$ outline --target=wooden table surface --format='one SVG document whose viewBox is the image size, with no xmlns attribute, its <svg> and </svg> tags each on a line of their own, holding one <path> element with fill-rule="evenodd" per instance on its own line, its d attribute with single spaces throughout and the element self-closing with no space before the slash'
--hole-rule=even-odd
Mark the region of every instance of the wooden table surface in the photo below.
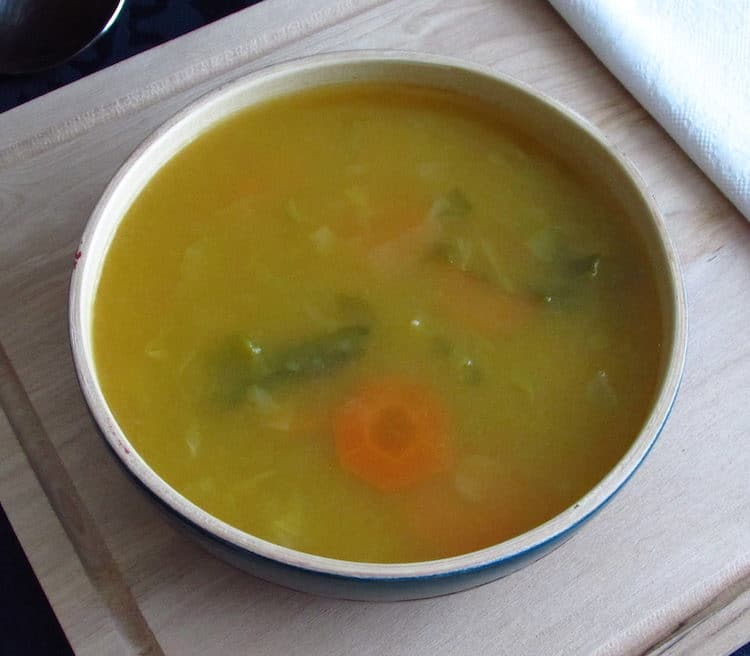
<svg viewBox="0 0 750 656">
<path fill-rule="evenodd" d="M 0 367 L 0 397 L 7 416 L 0 415 L 0 499 L 75 651 L 99 656 L 139 652 L 137 644 L 120 634 L 124 619 L 108 611 L 70 544 L 17 439 L 33 414 L 76 486 L 82 507 L 63 509 L 73 519 L 90 514 L 121 577 L 166 654 L 248 654 L 271 655 L 392 654 L 723 654 L 750 640 L 750 344 L 750 226 L 606 70 L 543 0 L 269 0 L 0 115 L 0 342 L 11 363 Z M 104 186 L 135 146 L 170 115 L 206 91 L 270 63 L 314 53 L 357 48 L 394 48 L 452 55 L 515 76 L 573 108 L 598 127 L 636 165 L 662 211 L 683 265 L 689 304 L 690 336 L 684 381 L 668 424 L 643 466 L 616 498 L 557 551 L 519 572 L 478 589 L 438 599 L 396 604 L 369 604 L 316 598 L 259 581 L 217 560 L 178 534 L 121 473 L 91 424 L 73 374 L 67 339 L 67 288 L 78 237 Z"/>
</svg>

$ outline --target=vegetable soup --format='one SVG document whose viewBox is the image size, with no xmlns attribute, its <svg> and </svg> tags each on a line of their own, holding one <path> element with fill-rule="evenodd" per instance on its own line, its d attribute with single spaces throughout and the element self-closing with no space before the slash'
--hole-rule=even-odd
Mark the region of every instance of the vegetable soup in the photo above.
<svg viewBox="0 0 750 656">
<path fill-rule="evenodd" d="M 539 142 L 481 100 L 405 84 L 336 85 L 272 100 L 235 114 L 185 147 L 148 183 L 129 210 L 108 251 L 95 300 L 93 330 L 97 374 L 114 416 L 136 449 L 161 477 L 192 502 L 229 524 L 271 542 L 313 554 L 361 562 L 411 562 L 459 555 L 512 538 L 550 519 L 585 495 L 622 457 L 640 430 L 653 404 L 661 358 L 662 316 L 654 273 L 643 242 L 621 206 L 591 172 Z"/>
</svg>

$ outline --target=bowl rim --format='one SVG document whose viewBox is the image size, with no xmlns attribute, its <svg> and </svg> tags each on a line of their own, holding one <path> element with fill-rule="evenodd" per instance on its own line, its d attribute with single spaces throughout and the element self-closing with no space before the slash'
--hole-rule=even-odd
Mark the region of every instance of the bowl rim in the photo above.
<svg viewBox="0 0 750 656">
<path fill-rule="evenodd" d="M 572 109 L 527 84 L 492 68 L 457 58 L 417 52 L 394 50 L 349 50 L 301 57 L 266 66 L 222 85 L 191 102 L 149 134 L 119 168 L 106 187 L 87 222 L 76 255 L 69 291 L 69 334 L 75 372 L 87 406 L 106 442 L 129 474 L 155 498 L 201 532 L 250 555 L 319 574 L 352 579 L 388 581 L 419 580 L 461 574 L 497 566 L 532 553 L 560 539 L 602 508 L 634 473 L 653 446 L 672 409 L 683 372 L 687 346 L 687 306 L 685 288 L 677 254 L 659 210 L 636 168 L 598 129 Z M 442 68 L 460 74 L 486 78 L 492 83 L 508 86 L 555 111 L 573 129 L 585 132 L 598 143 L 621 172 L 630 179 L 648 211 L 647 221 L 658 237 L 658 254 L 671 305 L 663 308 L 666 318 L 672 320 L 671 347 L 664 358 L 663 370 L 648 417 L 628 450 L 600 481 L 572 505 L 545 522 L 513 538 L 479 550 L 442 559 L 401 563 L 375 563 L 343 560 L 306 553 L 261 539 L 222 521 L 182 496 L 155 472 L 137 452 L 115 420 L 97 380 L 93 358 L 87 354 L 86 341 L 91 341 L 91 326 L 84 321 L 84 311 L 93 305 L 96 288 L 87 299 L 82 296 L 84 279 L 99 271 L 110 244 L 100 252 L 89 252 L 88 244 L 103 224 L 114 194 L 137 164 L 157 152 L 160 143 L 174 130 L 208 107 L 267 79 L 302 76 L 307 72 L 326 67 L 355 66 L 365 63 Z M 127 210 L 121 210 L 114 226 L 118 227 Z M 229 116 L 230 112 L 219 116 L 219 121 Z"/>
</svg>

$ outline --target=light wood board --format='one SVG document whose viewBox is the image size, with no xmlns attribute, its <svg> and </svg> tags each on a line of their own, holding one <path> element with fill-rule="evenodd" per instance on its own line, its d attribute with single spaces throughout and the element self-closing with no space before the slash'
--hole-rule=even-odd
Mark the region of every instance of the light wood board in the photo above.
<svg viewBox="0 0 750 656">
<path fill-rule="evenodd" d="M 47 432 L 166 654 L 392 655 L 725 653 L 750 639 L 750 359 L 750 223 L 745 221 L 542 0 L 270 0 L 0 115 L 0 339 Z M 622 492 L 567 543 L 542 560 L 502 580 L 468 592 L 432 600 L 394 604 L 369 604 L 316 598 L 259 581 L 211 557 L 176 533 L 121 473 L 92 426 L 74 379 L 67 341 L 67 289 L 72 260 L 82 228 L 105 185 L 135 146 L 172 113 L 219 84 L 274 62 L 322 51 L 388 47 L 453 55 L 517 77 L 573 108 L 600 128 L 637 167 L 664 214 L 684 269 L 689 301 L 690 341 L 684 380 L 671 417 L 650 456 Z M 79 563 L 5 419 L 0 416 L 0 499 L 76 653 L 98 655 L 131 653 Z"/>
</svg>

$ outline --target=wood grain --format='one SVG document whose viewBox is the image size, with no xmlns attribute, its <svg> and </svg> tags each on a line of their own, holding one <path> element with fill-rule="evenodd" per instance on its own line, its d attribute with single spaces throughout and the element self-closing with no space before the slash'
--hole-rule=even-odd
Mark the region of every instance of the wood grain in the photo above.
<svg viewBox="0 0 750 656">
<path fill-rule="evenodd" d="M 750 573 L 749 411 L 750 341 L 744 338 L 750 319 L 750 226 L 595 58 L 543 0 L 428 0 L 336 1 L 270 0 L 0 116 L 0 339 L 50 439 L 164 651 L 169 654 L 379 654 L 579 654 L 696 653 L 702 639 L 725 649 L 750 638 L 743 634 L 750 602 L 744 586 Z M 364 604 L 309 597 L 256 580 L 209 556 L 174 531 L 121 473 L 94 430 L 75 382 L 67 342 L 67 289 L 72 258 L 84 223 L 109 179 L 138 143 L 176 110 L 212 88 L 270 63 L 314 53 L 354 48 L 393 48 L 453 55 L 519 78 L 573 108 L 598 127 L 634 163 L 661 209 L 684 268 L 689 300 L 690 342 L 684 381 L 671 417 L 649 458 L 619 495 L 572 539 L 548 557 L 501 581 L 451 597 L 398 604 Z M 0 498 L 77 654 L 117 653 L 112 625 L 6 425 L 0 424 Z"/>
<path fill-rule="evenodd" d="M 123 580 L 120 570 L 112 557 L 96 523 L 80 498 L 74 485 L 62 463 L 10 362 L 0 344 L 0 405 L 45 495 L 62 526 L 89 578 L 99 592 L 110 612 L 112 619 L 128 645 L 140 656 L 162 656 L 162 651 L 140 611 L 131 590 Z"/>
</svg>

